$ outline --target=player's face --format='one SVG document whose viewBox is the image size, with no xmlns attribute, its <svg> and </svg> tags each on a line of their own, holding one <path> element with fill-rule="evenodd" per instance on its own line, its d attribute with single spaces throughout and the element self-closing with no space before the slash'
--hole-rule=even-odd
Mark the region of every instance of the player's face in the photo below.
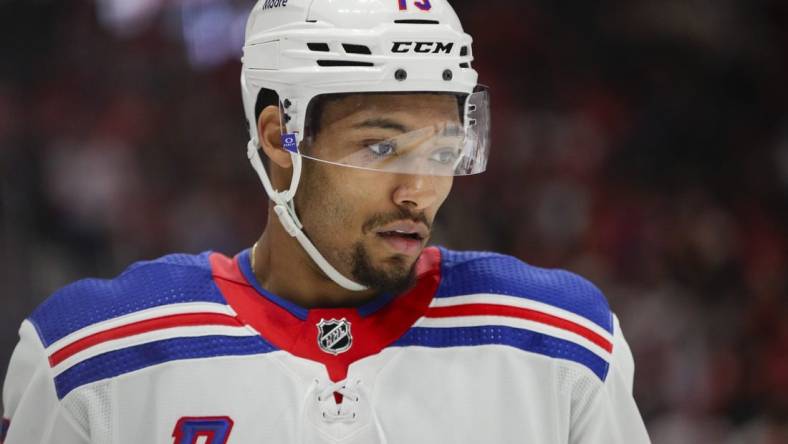
<svg viewBox="0 0 788 444">
<path fill-rule="evenodd" d="M 297 194 L 297 206 L 306 233 L 332 264 L 342 273 L 369 287 L 382 291 L 398 292 L 408 287 L 414 279 L 414 264 L 428 240 L 436 213 L 448 195 L 453 181 L 452 176 L 440 176 L 386 173 L 336 165 L 305 158 L 301 185 Z M 320 129 L 311 148 L 323 158 L 331 158 L 330 150 L 340 150 L 361 140 L 370 143 L 386 140 L 417 129 L 459 121 L 457 100 L 453 96 L 433 94 L 381 95 L 354 96 L 327 102 L 322 114 Z"/>
</svg>

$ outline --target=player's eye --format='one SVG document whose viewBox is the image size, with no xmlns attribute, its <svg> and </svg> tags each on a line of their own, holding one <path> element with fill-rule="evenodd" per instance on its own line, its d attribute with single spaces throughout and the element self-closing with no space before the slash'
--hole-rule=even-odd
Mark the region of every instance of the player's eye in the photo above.
<svg viewBox="0 0 788 444">
<path fill-rule="evenodd" d="M 396 142 L 389 140 L 366 144 L 366 146 L 374 155 L 382 157 L 394 155 L 397 151 L 397 147 Z"/>
</svg>

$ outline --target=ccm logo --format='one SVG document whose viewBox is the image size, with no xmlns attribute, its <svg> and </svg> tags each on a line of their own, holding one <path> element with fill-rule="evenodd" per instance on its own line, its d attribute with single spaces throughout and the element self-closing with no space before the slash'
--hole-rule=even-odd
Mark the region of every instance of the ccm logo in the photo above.
<svg viewBox="0 0 788 444">
<path fill-rule="evenodd" d="M 394 53 L 407 53 L 411 52 L 422 53 L 441 53 L 450 54 L 453 47 L 453 42 L 444 43 L 442 42 L 424 42 L 402 41 L 394 41 L 391 51 Z"/>
</svg>

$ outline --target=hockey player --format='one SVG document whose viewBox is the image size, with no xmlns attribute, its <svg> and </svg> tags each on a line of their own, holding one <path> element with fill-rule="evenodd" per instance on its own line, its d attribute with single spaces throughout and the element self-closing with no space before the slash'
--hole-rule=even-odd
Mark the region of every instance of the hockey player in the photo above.
<svg viewBox="0 0 788 444">
<path fill-rule="evenodd" d="M 215 253 L 169 256 L 133 265 L 113 280 L 81 280 L 55 293 L 23 323 L 3 391 L 5 443 L 207 444 L 294 443 L 643 443 L 649 441 L 632 395 L 633 361 L 618 322 L 597 287 L 567 271 L 539 269 L 505 255 L 425 247 L 436 212 L 449 193 L 454 176 L 483 172 L 488 155 L 489 100 L 472 67 L 471 41 L 446 0 L 260 0 L 249 17 L 243 59 L 242 90 L 251 136 L 247 153 L 271 200 L 267 227 L 253 247 L 231 258 Z"/>
</svg>

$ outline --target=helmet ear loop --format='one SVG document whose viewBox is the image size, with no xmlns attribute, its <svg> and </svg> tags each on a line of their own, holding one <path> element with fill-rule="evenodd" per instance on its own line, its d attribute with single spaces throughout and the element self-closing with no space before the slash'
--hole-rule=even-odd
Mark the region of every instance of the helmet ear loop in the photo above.
<svg viewBox="0 0 788 444">
<path fill-rule="evenodd" d="M 258 139 L 255 137 L 250 140 L 247 145 L 247 156 L 253 168 L 257 174 L 268 196 L 277 204 L 281 204 L 281 197 L 279 192 L 274 189 L 267 172 L 263 164 L 259 151 L 260 151 L 260 147 Z"/>
<path fill-rule="evenodd" d="M 253 168 L 256 172 L 267 194 L 275 204 L 275 210 L 282 220 L 282 212 L 286 213 L 292 221 L 295 228 L 301 229 L 302 225 L 295 211 L 293 199 L 300 180 L 301 170 L 301 158 L 298 154 L 291 153 L 291 158 L 293 162 L 293 171 L 290 186 L 287 190 L 281 191 L 275 190 L 270 180 L 268 173 L 263 164 L 260 154 L 260 147 L 257 139 L 251 139 L 247 146 L 247 155 Z"/>
<path fill-rule="evenodd" d="M 367 289 L 367 287 L 355 282 L 341 274 L 320 252 L 306 235 L 303 231 L 303 227 L 297 216 L 294 204 L 295 191 L 300 180 L 302 159 L 300 155 L 294 154 L 292 155 L 297 158 L 293 162 L 293 178 L 291 182 L 291 188 L 280 194 L 280 197 L 286 196 L 285 205 L 276 205 L 274 209 L 286 231 L 295 238 L 317 266 L 333 281 L 338 285 L 350 291 L 362 291 Z"/>
<path fill-rule="evenodd" d="M 300 155 L 290 152 L 293 167 L 291 181 L 290 185 L 288 189 L 278 193 L 281 199 L 280 205 L 284 206 L 296 226 L 299 230 L 303 228 L 303 225 L 300 220 L 295 209 L 295 195 L 299 185 L 302 171 L 302 164 L 303 160 Z"/>
<path fill-rule="evenodd" d="M 295 153 L 291 153 L 293 169 L 290 186 L 287 190 L 281 191 L 274 190 L 260 158 L 257 142 L 252 140 L 249 147 L 251 163 L 258 174 L 269 196 L 275 203 L 274 210 L 278 217 L 281 224 L 288 234 L 295 238 L 321 270 L 332 280 L 343 288 L 353 291 L 364 291 L 367 287 L 350 280 L 337 271 L 322 255 L 303 232 L 303 226 L 297 215 L 294 202 L 294 198 L 299 184 L 302 171 L 302 157 Z"/>
<path fill-rule="evenodd" d="M 303 225 L 300 221 L 296 212 L 295 207 L 294 198 L 300 182 L 302 167 L 302 157 L 297 153 L 289 150 L 292 148 L 286 148 L 290 154 L 292 167 L 292 172 L 290 186 L 285 190 L 279 193 L 281 200 L 278 204 L 284 207 L 292 220 L 292 222 L 298 230 L 302 229 Z M 279 121 L 282 134 L 290 133 L 287 124 L 292 118 L 285 109 L 290 107 L 290 102 L 287 98 L 279 102 Z M 293 134 L 296 148 L 298 145 L 297 135 Z"/>
</svg>

